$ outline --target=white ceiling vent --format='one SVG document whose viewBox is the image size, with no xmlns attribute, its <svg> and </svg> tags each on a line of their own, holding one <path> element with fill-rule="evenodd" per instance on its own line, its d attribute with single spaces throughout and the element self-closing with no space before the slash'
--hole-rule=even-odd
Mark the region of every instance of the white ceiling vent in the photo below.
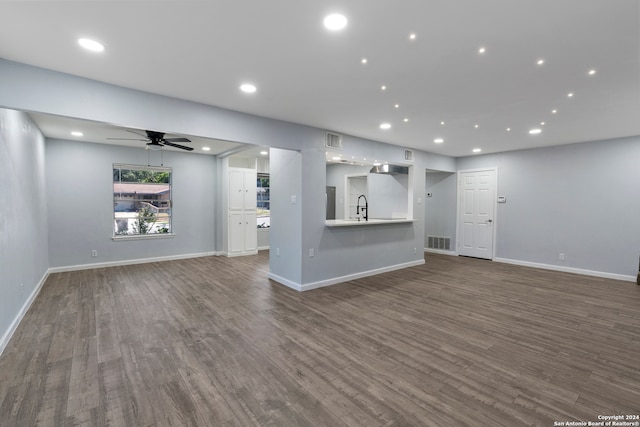
<svg viewBox="0 0 640 427">
<path fill-rule="evenodd" d="M 414 162 L 414 151 L 409 149 L 405 149 L 404 152 L 404 159 L 405 161 Z"/>
<path fill-rule="evenodd" d="M 325 142 L 326 148 L 337 149 L 342 149 L 342 136 L 338 134 L 327 132 L 326 135 L 326 140 Z"/>
</svg>

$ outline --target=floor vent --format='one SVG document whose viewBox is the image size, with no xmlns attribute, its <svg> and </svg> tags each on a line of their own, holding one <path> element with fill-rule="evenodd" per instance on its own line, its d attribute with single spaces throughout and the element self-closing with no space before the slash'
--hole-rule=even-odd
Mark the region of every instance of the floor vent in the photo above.
<svg viewBox="0 0 640 427">
<path fill-rule="evenodd" d="M 342 149 L 342 139 L 341 135 L 332 133 L 327 131 L 326 136 L 326 144 L 325 144 L 327 148 L 336 149 Z"/>
<path fill-rule="evenodd" d="M 451 238 L 447 237 L 427 236 L 427 248 L 431 249 L 446 250 L 450 250 L 450 239 Z"/>
</svg>

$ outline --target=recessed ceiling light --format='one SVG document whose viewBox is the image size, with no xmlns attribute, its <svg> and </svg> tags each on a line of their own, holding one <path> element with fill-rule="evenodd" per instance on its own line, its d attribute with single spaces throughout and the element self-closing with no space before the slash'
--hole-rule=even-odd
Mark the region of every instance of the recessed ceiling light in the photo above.
<svg viewBox="0 0 640 427">
<path fill-rule="evenodd" d="M 380 162 L 376 161 L 373 163 L 373 166 L 380 166 L 381 164 Z"/>
<path fill-rule="evenodd" d="M 444 126 L 446 124 L 444 123 L 446 122 L 442 121 L 439 123 Z"/>
<path fill-rule="evenodd" d="M 595 69 L 591 69 L 590 71 L 589 69 L 588 75 L 594 75 L 596 74 L 596 70 Z"/>
<path fill-rule="evenodd" d="M 379 125 L 380 129 L 387 130 L 391 128 L 391 124 L 389 123 L 383 123 Z"/>
<path fill-rule="evenodd" d="M 536 134 L 540 134 L 541 133 L 541 129 L 537 128 L 532 128 L 534 129 L 529 130 L 529 134 L 533 134 L 532 135 Z"/>
<path fill-rule="evenodd" d="M 332 31 L 337 31 L 345 28 L 348 22 L 347 18 L 343 14 L 334 13 L 336 14 L 331 14 L 325 17 L 323 23 L 326 28 Z"/>
<path fill-rule="evenodd" d="M 403 120 L 405 123 L 409 121 L 409 119 L 408 118 L 404 118 Z"/>
<path fill-rule="evenodd" d="M 334 161 L 338 161 L 342 159 L 338 156 L 336 156 L 332 157 L 333 162 Z"/>
<path fill-rule="evenodd" d="M 540 125 L 543 126 L 545 125 L 545 122 L 541 122 Z"/>
<path fill-rule="evenodd" d="M 434 143 L 435 143 L 439 144 L 444 142 L 444 139 L 442 138 L 436 138 L 435 140 L 434 138 Z"/>
<path fill-rule="evenodd" d="M 77 137 L 82 137 L 83 135 L 83 133 L 79 131 L 73 131 L 72 130 L 71 135 Z"/>
<path fill-rule="evenodd" d="M 394 108 L 398 109 L 396 108 L 399 108 L 399 104 L 395 104 L 394 107 Z"/>
<path fill-rule="evenodd" d="M 249 83 L 245 83 L 240 86 L 240 90 L 246 93 L 255 93 L 257 89 L 255 85 Z"/>
<path fill-rule="evenodd" d="M 260 154 L 262 155 L 266 155 L 269 153 L 266 151 L 261 151 Z"/>
<path fill-rule="evenodd" d="M 511 128 L 506 128 L 506 131 L 509 131 L 507 132 L 511 131 Z"/>
<path fill-rule="evenodd" d="M 574 93 L 568 93 L 567 96 L 569 97 L 573 97 L 574 95 Z"/>
<path fill-rule="evenodd" d="M 416 33 L 412 33 L 409 35 L 409 39 L 411 40 L 415 40 L 417 36 Z"/>
<path fill-rule="evenodd" d="M 210 147 L 205 146 L 201 148 L 203 149 L 201 150 L 206 151 L 210 151 Z"/>
<path fill-rule="evenodd" d="M 82 38 L 78 39 L 78 44 L 84 48 L 91 51 L 96 52 L 101 52 L 105 50 L 105 49 L 104 45 L 94 40 L 85 38 Z"/>
<path fill-rule="evenodd" d="M 481 148 L 475 148 L 472 150 L 473 151 L 471 152 L 478 153 L 482 151 Z"/>
<path fill-rule="evenodd" d="M 553 113 L 551 114 L 556 114 L 557 112 L 556 108 L 555 110 L 554 108 L 551 112 Z"/>
<path fill-rule="evenodd" d="M 362 58 L 361 61 L 362 64 L 366 64 L 368 63 L 368 59 L 366 58 Z"/>
<path fill-rule="evenodd" d="M 474 128 L 479 128 L 479 126 L 480 125 L 476 124 L 475 123 Z"/>
<path fill-rule="evenodd" d="M 537 65 L 543 65 L 545 61 L 543 60 L 545 59 L 540 59 L 537 61 Z"/>
<path fill-rule="evenodd" d="M 382 85 L 381 88 L 382 91 L 386 91 L 387 89 L 388 88 L 384 85 Z"/>
<path fill-rule="evenodd" d="M 485 47 L 481 47 L 478 49 L 478 53 L 483 54 L 486 52 L 486 48 Z"/>
</svg>

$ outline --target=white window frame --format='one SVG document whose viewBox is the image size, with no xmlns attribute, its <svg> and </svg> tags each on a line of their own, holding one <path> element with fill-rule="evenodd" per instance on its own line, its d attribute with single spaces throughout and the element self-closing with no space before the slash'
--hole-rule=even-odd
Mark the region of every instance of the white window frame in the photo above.
<svg viewBox="0 0 640 427">
<path fill-rule="evenodd" d="M 118 163 L 114 163 L 112 169 L 112 175 L 117 170 L 126 170 L 160 172 L 165 172 L 169 173 L 169 182 L 166 184 L 144 183 L 136 183 L 150 186 L 161 185 L 168 185 L 168 199 L 162 199 L 162 203 L 156 203 L 155 205 L 150 201 L 157 201 L 156 197 L 163 197 L 156 193 L 153 198 L 145 199 L 138 199 L 134 196 L 130 197 L 124 195 L 122 186 L 128 182 L 117 181 L 112 178 L 113 200 L 113 221 L 112 230 L 113 234 L 112 238 L 114 241 L 125 240 L 155 239 L 170 238 L 175 236 L 173 229 L 173 171 L 172 167 L 158 166 L 135 165 Z M 151 228 L 154 232 L 136 233 L 131 233 L 133 216 L 128 214 L 138 211 L 129 209 L 134 209 L 141 204 L 149 205 L 155 215 L 167 214 L 166 220 L 159 224 L 157 222 L 152 223 Z M 162 225 L 168 225 L 168 232 L 163 232 L 158 231 Z M 122 230 L 124 220 L 127 228 L 126 233 L 118 233 L 118 229 Z M 116 184 L 120 184 L 120 195 L 116 197 Z M 134 205 L 131 207 L 126 207 L 130 203 Z"/>
</svg>

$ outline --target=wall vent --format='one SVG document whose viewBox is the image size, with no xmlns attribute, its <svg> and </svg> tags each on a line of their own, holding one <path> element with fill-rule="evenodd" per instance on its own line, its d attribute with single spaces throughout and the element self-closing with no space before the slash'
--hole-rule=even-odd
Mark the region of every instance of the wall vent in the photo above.
<svg viewBox="0 0 640 427">
<path fill-rule="evenodd" d="M 405 149 L 404 152 L 404 157 L 405 161 L 413 162 L 414 160 L 414 151 L 409 149 Z"/>
<path fill-rule="evenodd" d="M 450 237 L 427 236 L 427 248 L 431 249 L 444 250 L 450 250 Z"/>
<path fill-rule="evenodd" d="M 327 132 L 326 135 L 326 143 L 325 141 L 326 148 L 337 149 L 342 149 L 342 136 L 338 134 Z"/>
</svg>

